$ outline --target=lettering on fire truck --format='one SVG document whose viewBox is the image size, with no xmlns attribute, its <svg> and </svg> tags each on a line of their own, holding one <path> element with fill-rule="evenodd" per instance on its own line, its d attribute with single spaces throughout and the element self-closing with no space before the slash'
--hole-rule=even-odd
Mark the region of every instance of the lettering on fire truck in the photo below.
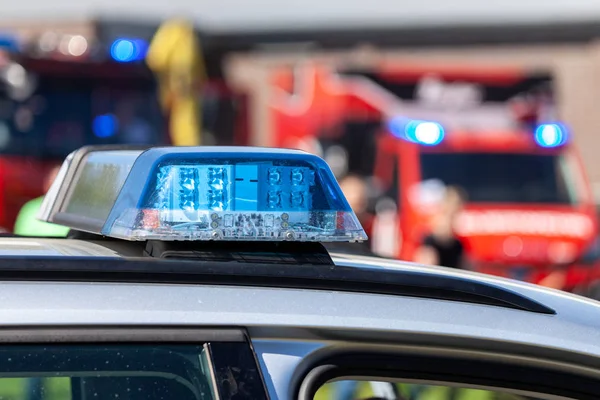
<svg viewBox="0 0 600 400">
<path fill-rule="evenodd" d="M 456 227 L 457 234 L 464 236 L 493 235 L 508 235 L 512 234 L 523 235 L 533 235 L 557 237 L 586 238 L 593 234 L 593 223 L 589 217 L 585 215 L 547 211 L 521 211 L 483 210 L 481 211 L 465 211 L 459 216 Z"/>
</svg>

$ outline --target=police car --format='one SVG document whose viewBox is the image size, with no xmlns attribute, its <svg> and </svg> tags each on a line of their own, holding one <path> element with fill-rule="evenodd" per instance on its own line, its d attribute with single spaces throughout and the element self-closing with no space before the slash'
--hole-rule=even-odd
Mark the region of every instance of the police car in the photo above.
<svg viewBox="0 0 600 400">
<path fill-rule="evenodd" d="M 329 254 L 323 243 L 360 241 L 367 238 L 324 160 L 301 151 L 249 148 L 157 148 L 145 149 L 87 147 L 68 156 L 43 205 L 39 219 L 71 227 L 69 239 L 1 237 L 0 243 L 0 397 L 20 400 L 28 395 L 51 400 L 156 399 L 336 399 L 342 382 L 385 382 L 394 389 L 378 397 L 404 399 L 518 399 L 598 399 L 600 394 L 600 307 L 594 301 L 524 283 L 465 272 L 371 258 Z M 376 396 L 377 383 L 355 385 L 354 399 Z"/>
</svg>

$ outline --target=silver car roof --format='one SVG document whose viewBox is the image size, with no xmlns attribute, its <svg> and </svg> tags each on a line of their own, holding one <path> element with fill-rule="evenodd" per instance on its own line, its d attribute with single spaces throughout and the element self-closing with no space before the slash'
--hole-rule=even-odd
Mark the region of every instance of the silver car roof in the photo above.
<svg viewBox="0 0 600 400">
<path fill-rule="evenodd" d="M 89 242 L 78 240 L 54 239 L 13 238 L 12 236 L 5 238 L 0 238 L 0 257 L 5 256 L 54 256 L 95 257 L 120 257 L 120 255 L 114 251 L 103 246 Z"/>
<path fill-rule="evenodd" d="M 325 337 L 341 332 L 369 335 L 375 332 L 400 337 L 404 334 L 424 334 L 504 341 L 565 350 L 600 357 L 600 303 L 570 294 L 533 285 L 469 272 L 366 257 L 333 255 L 335 264 L 376 271 L 389 268 L 416 271 L 433 276 L 455 276 L 478 280 L 522 294 L 555 310 L 555 315 L 537 313 L 500 307 L 453 301 L 402 296 L 318 290 L 177 284 L 25 281 L 0 281 L 0 319 L 3 327 L 28 325 L 45 326 L 70 325 L 142 325 L 246 326 L 253 336 L 283 337 L 289 334 Z M 1 260 L 1 256 L 53 255 L 101 257 L 121 257 L 100 245 L 77 240 L 0 238 L 0 263 L 11 263 L 10 259 Z"/>
</svg>

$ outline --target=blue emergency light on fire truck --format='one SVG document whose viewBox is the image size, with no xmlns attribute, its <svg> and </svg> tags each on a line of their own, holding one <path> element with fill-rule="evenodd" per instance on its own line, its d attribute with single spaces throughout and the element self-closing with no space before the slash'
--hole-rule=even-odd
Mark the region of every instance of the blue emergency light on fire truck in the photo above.
<svg viewBox="0 0 600 400">
<path fill-rule="evenodd" d="M 391 118 L 388 122 L 387 126 L 390 132 L 395 136 L 401 139 L 424 146 L 434 146 L 440 144 L 443 140 L 445 136 L 445 130 L 442 124 L 437 122 L 421 120 L 415 120 L 400 116 Z M 559 147 L 567 143 L 569 137 L 568 132 L 564 124 L 558 123 L 545 123 L 537 125 L 533 133 L 533 137 L 537 145 L 543 148 L 554 148 Z"/>
<path fill-rule="evenodd" d="M 163 147 L 144 150 L 105 150 L 85 148 L 72 153 L 65 161 L 58 176 L 46 197 L 39 216 L 42 220 L 67 226 L 75 230 L 132 241 L 156 240 L 165 241 L 221 240 L 226 241 L 312 241 L 325 242 L 366 240 L 367 236 L 344 196 L 328 165 L 321 158 L 301 151 L 259 148 L 223 147 Z"/>
</svg>

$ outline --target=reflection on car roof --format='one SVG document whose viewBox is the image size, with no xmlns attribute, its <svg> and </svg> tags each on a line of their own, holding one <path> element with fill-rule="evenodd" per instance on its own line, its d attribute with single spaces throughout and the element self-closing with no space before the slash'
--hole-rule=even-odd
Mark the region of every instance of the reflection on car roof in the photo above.
<svg viewBox="0 0 600 400">
<path fill-rule="evenodd" d="M 46 256 L 99 257 L 120 257 L 116 252 L 103 246 L 89 242 L 77 240 L 53 239 L 15 238 L 0 238 L 0 257 L 25 256 Z"/>
</svg>

